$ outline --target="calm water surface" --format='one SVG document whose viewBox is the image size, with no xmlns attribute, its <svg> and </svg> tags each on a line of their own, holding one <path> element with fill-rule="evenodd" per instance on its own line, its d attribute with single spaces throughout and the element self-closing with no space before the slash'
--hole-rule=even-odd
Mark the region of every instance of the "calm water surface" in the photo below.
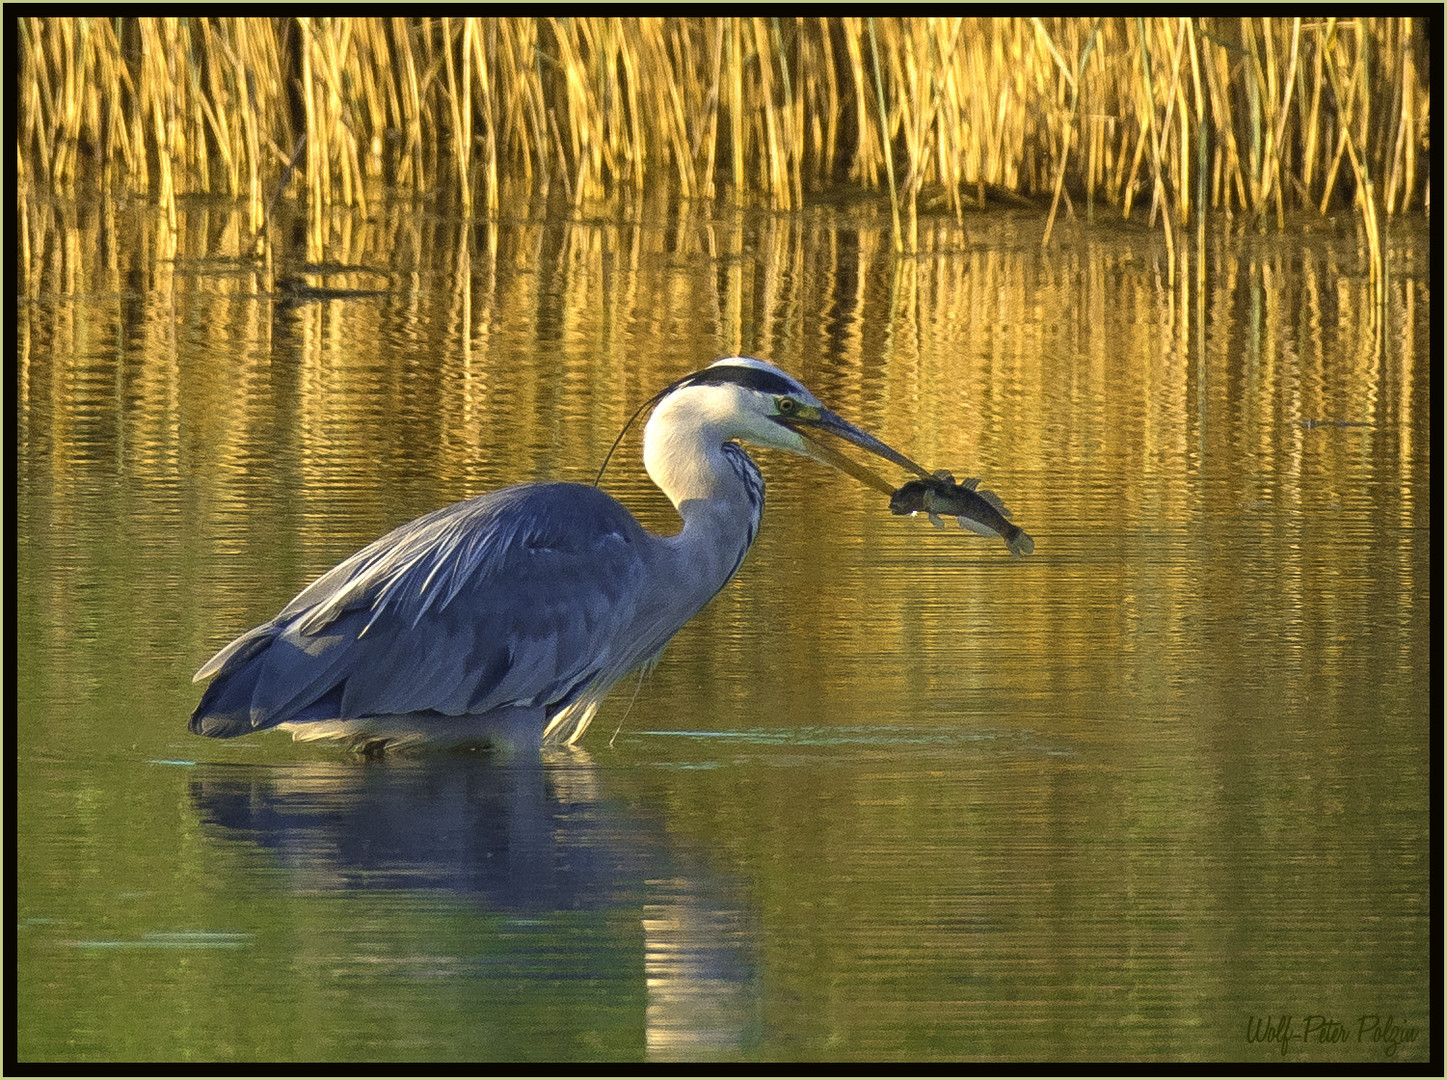
<svg viewBox="0 0 1447 1080">
<path fill-rule="evenodd" d="M 175 262 L 153 259 L 155 221 L 116 208 L 33 207 L 18 316 L 16 1049 L 22 1060 L 106 1061 L 695 1059 L 1427 1061 L 1436 1042 L 1429 1009 L 1430 273 L 1426 233 L 1393 236 L 1385 309 L 1376 310 L 1350 233 L 1212 242 L 1170 271 L 1155 234 L 1068 231 L 1042 254 L 1040 220 L 994 216 L 935 224 L 920 258 L 894 261 L 884 220 L 828 213 L 462 226 L 442 216 L 385 207 L 338 245 L 353 270 L 325 282 L 376 294 L 283 301 L 259 269 L 234 258 L 239 228 L 227 209 L 190 209 Z M 219 743 L 186 733 L 199 663 L 363 543 L 425 510 L 523 478 L 590 480 L 631 410 L 675 376 L 739 351 L 780 362 L 840 412 L 928 465 L 984 477 L 1038 542 L 1024 561 L 996 542 L 890 515 L 881 497 L 809 461 L 761 452 L 770 501 L 759 543 L 736 582 L 678 636 L 653 674 L 619 685 L 577 750 L 509 766 L 473 754 L 368 762 L 273 735 Z M 672 529 L 671 509 L 642 473 L 635 430 L 603 481 L 652 528 Z"/>
</svg>

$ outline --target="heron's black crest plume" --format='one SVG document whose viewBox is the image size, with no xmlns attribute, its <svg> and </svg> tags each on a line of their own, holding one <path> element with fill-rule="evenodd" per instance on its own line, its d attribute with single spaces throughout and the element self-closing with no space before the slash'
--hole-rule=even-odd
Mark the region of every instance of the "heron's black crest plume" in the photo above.
<svg viewBox="0 0 1447 1080">
<path fill-rule="evenodd" d="M 593 486 L 598 487 L 608 464 L 632 424 L 643 411 L 654 405 L 675 388 L 681 385 L 681 381 L 669 386 L 640 405 L 625 423 L 606 455 L 595 478 Z"/>
</svg>

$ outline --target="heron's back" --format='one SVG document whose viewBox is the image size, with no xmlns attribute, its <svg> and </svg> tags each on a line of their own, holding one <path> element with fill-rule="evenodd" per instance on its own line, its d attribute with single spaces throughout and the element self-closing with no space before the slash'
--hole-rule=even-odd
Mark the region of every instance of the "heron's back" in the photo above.
<svg viewBox="0 0 1447 1080">
<path fill-rule="evenodd" d="M 363 549 L 304 589 L 275 618 L 234 640 L 198 671 L 197 679 L 214 676 L 190 722 L 191 731 L 223 738 L 284 724 L 291 727 L 370 717 L 410 718 L 425 738 L 429 723 L 439 731 L 457 731 L 456 718 L 530 709 L 548 717 L 601 694 L 642 659 L 628 633 L 663 541 L 646 532 L 616 500 L 591 486 L 558 483 L 515 486 L 448 506 L 407 523 Z"/>
</svg>

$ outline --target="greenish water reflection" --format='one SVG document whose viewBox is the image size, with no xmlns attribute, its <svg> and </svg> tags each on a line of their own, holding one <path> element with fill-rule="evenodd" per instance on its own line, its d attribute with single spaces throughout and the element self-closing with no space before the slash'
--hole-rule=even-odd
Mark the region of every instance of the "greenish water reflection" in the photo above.
<svg viewBox="0 0 1447 1080">
<path fill-rule="evenodd" d="M 1396 237 L 1387 310 L 1376 321 L 1347 237 L 1215 243 L 1171 281 L 1152 237 L 1080 234 L 1042 254 L 1034 218 L 933 223 L 923 258 L 895 263 L 884 232 L 830 212 L 566 225 L 520 220 L 477 233 L 389 208 L 358 231 L 349 260 L 410 271 L 409 286 L 386 296 L 278 308 L 256 275 L 211 272 L 230 228 L 222 211 L 193 208 L 176 264 L 146 260 L 146 220 L 79 212 L 36 230 L 20 313 L 17 488 L 17 1049 L 22 1060 L 1175 1059 L 1281 1061 L 1282 1045 L 1248 1039 L 1252 1018 L 1321 1015 L 1343 1023 L 1343 1042 L 1287 1044 L 1288 1062 L 1387 1061 L 1360 1017 L 1380 1014 L 1417 1031 L 1395 1059 L 1429 1057 L 1430 283 L 1425 236 Z M 809 462 L 763 454 L 770 508 L 746 568 L 643 678 L 618 687 L 574 757 L 520 775 L 474 756 L 367 764 L 275 737 L 213 743 L 186 734 L 195 666 L 355 548 L 422 511 L 518 479 L 589 480 L 628 413 L 677 374 L 738 351 L 781 362 L 837 410 L 928 465 L 985 477 L 1038 542 L 1035 556 L 1015 561 L 1001 544 L 891 516 L 881 498 Z M 672 529 L 671 510 L 642 474 L 634 435 L 604 482 L 652 528 Z"/>
</svg>

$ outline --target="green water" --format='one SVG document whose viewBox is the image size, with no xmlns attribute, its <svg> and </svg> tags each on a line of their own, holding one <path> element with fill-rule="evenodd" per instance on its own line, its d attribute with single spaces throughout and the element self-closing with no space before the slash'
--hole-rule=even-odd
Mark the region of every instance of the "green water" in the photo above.
<svg viewBox="0 0 1447 1080">
<path fill-rule="evenodd" d="M 175 263 L 150 260 L 143 213 L 36 215 L 18 315 L 15 1051 L 22 1061 L 1074 1060 L 1427 1061 L 1430 1029 L 1430 273 L 1426 235 L 1395 236 L 1385 310 L 1376 313 L 1351 235 L 1214 243 L 1170 272 L 1156 236 L 1069 233 L 1042 253 L 1034 216 L 932 223 L 920 258 L 894 261 L 882 223 L 830 213 L 579 223 L 515 220 L 480 230 L 398 208 L 379 211 L 339 258 L 389 270 L 384 295 L 281 305 L 253 269 L 225 257 L 236 224 L 223 209 L 191 208 Z M 219 742 L 186 733 L 200 662 L 359 546 L 423 511 L 520 479 L 590 480 L 625 418 L 668 380 L 735 352 L 768 357 L 801 378 L 830 406 L 928 466 L 986 478 L 1038 543 L 1033 557 L 1013 560 L 1000 543 L 890 515 L 882 497 L 805 459 L 760 452 L 770 500 L 759 540 L 738 579 L 680 633 L 651 675 L 619 684 L 577 751 L 509 767 L 477 755 L 369 762 L 274 735 Z M 635 432 L 604 482 L 653 529 L 672 529 L 671 510 L 642 473 Z"/>
</svg>

